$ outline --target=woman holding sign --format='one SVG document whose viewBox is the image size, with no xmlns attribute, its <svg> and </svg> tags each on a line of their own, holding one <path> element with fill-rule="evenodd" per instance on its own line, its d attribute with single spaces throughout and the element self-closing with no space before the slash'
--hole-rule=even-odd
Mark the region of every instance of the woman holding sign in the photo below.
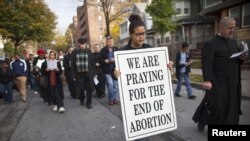
<svg viewBox="0 0 250 141">
<path fill-rule="evenodd" d="M 142 49 L 151 48 L 152 46 L 148 44 L 144 43 L 145 39 L 145 26 L 143 21 L 142 21 L 140 16 L 132 14 L 129 18 L 130 23 L 129 27 L 129 31 L 130 39 L 128 43 L 128 44 L 121 48 L 121 50 L 131 50 Z M 113 73 L 116 78 L 118 78 L 120 75 L 120 71 L 117 69 L 115 69 Z M 168 69 L 172 69 L 172 62 L 171 62 L 167 65 L 170 68 Z M 139 141 L 145 140 L 143 139 L 139 139 L 135 140 L 137 141 L 141 140 Z"/>
</svg>

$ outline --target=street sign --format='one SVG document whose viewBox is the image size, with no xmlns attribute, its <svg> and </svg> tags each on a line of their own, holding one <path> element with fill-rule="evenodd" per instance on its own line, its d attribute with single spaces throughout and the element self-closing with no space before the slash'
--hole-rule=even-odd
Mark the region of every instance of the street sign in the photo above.
<svg viewBox="0 0 250 141">
<path fill-rule="evenodd" d="M 159 47 L 157 48 L 130 50 L 118 51 L 114 52 L 115 56 L 116 68 L 120 70 L 121 74 L 118 79 L 119 92 L 120 96 L 123 119 L 124 128 L 125 132 L 126 140 L 133 140 L 142 138 L 165 132 L 177 129 L 177 125 L 175 107 L 172 88 L 172 84 L 170 71 L 167 67 L 167 63 L 169 62 L 168 50 L 167 47 Z"/>
</svg>

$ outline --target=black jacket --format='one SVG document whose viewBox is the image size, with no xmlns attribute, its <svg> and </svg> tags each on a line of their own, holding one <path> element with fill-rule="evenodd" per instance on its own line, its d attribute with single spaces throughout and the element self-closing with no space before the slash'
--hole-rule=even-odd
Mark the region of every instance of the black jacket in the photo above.
<svg viewBox="0 0 250 141">
<path fill-rule="evenodd" d="M 60 76 L 62 73 L 62 68 L 60 63 L 58 60 L 57 65 L 57 69 L 58 67 L 59 71 L 56 71 L 56 84 L 58 84 L 62 83 L 61 77 Z M 50 71 L 46 71 L 47 65 L 47 61 L 46 61 L 42 63 L 41 71 L 42 75 L 47 75 L 48 77 L 49 78 L 47 79 L 50 80 L 49 76 L 51 75 L 49 75 Z M 49 83 L 51 82 L 49 81 L 48 81 L 48 86 L 49 85 L 51 85 Z"/>
<path fill-rule="evenodd" d="M 90 49 L 86 48 L 86 49 L 88 56 L 88 71 L 89 69 L 88 75 L 89 79 L 89 83 L 91 90 L 94 90 L 94 84 L 93 79 L 95 74 L 96 74 L 94 66 L 94 62 L 93 55 Z M 76 67 L 76 62 L 77 58 L 76 60 L 77 51 L 78 53 L 80 49 L 78 48 L 74 50 L 73 50 L 71 54 L 72 54 L 71 70 L 72 78 L 77 80 L 77 76 L 78 72 L 75 70 L 77 70 Z"/>
<path fill-rule="evenodd" d="M 141 48 L 133 48 L 131 45 L 131 41 L 129 41 L 129 43 L 121 48 L 121 50 L 130 50 L 139 49 L 152 48 L 152 46 L 148 44 L 144 43 Z"/>
<path fill-rule="evenodd" d="M 10 68 L 7 68 L 6 72 L 3 72 L 2 68 L 0 68 L 0 83 L 2 84 L 6 84 L 12 81 L 13 81 L 13 74 Z"/>
<path fill-rule="evenodd" d="M 106 74 L 112 74 L 110 70 L 110 64 L 106 64 L 105 61 L 105 60 L 109 58 L 109 50 L 107 46 L 102 49 L 101 50 L 99 56 L 98 62 L 100 62 L 103 67 L 103 72 Z M 118 48 L 117 47 L 113 47 L 113 50 L 114 52 L 118 50 Z"/>
</svg>

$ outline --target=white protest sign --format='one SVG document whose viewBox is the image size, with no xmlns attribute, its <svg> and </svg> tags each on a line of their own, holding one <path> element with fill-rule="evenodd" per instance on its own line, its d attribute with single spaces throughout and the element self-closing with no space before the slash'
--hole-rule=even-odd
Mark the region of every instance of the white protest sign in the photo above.
<svg viewBox="0 0 250 141">
<path fill-rule="evenodd" d="M 167 67 L 169 60 L 168 52 L 167 47 L 161 47 L 155 48 L 133 50 L 115 51 L 115 59 L 116 67 L 120 70 L 121 74 L 118 79 L 119 92 L 120 96 L 123 119 L 124 128 L 125 132 L 126 140 L 133 140 L 177 129 L 177 125 L 175 107 L 172 88 L 172 83 L 171 78 L 170 71 Z"/>
</svg>

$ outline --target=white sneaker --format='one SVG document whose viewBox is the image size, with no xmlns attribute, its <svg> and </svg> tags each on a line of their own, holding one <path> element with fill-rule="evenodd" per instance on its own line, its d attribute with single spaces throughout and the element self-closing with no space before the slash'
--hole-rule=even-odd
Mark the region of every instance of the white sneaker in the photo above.
<svg viewBox="0 0 250 141">
<path fill-rule="evenodd" d="M 59 110 L 60 113 L 66 112 L 65 111 L 64 107 L 60 107 Z"/>
<path fill-rule="evenodd" d="M 53 111 L 57 111 L 58 109 L 57 105 L 56 104 L 53 108 Z"/>
<path fill-rule="evenodd" d="M 23 98 L 23 102 L 26 102 L 28 100 L 25 98 Z"/>
<path fill-rule="evenodd" d="M 34 94 L 38 94 L 38 92 L 36 91 L 34 91 Z"/>
</svg>

